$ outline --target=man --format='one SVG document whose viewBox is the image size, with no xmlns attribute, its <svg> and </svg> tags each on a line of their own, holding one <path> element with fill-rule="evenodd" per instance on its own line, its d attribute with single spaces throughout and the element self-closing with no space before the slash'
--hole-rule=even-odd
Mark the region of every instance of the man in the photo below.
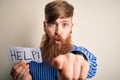
<svg viewBox="0 0 120 80">
<path fill-rule="evenodd" d="M 97 68 L 96 60 L 95 56 L 88 51 L 88 50 L 83 47 L 78 47 L 75 45 L 71 44 L 71 36 L 73 24 L 72 21 L 73 13 L 74 9 L 72 5 L 71 5 L 65 1 L 60 0 L 56 0 L 49 3 L 45 6 L 45 16 L 44 27 L 45 35 L 43 36 L 40 48 L 42 53 L 43 62 L 42 63 L 38 63 L 34 62 L 33 61 L 28 64 L 22 61 L 18 63 L 12 68 L 11 73 L 13 80 L 86 80 L 86 78 L 90 78 L 94 76 L 96 72 L 96 66 Z"/>
</svg>

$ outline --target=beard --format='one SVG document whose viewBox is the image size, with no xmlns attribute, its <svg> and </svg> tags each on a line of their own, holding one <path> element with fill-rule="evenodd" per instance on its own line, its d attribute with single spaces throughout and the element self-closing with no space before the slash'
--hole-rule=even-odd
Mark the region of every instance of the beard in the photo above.
<svg viewBox="0 0 120 80">
<path fill-rule="evenodd" d="M 46 33 L 42 38 L 41 46 L 40 47 L 42 55 L 42 58 L 43 62 L 51 63 L 53 58 L 57 57 L 58 55 L 65 54 L 69 52 L 70 52 L 71 48 L 72 50 L 71 38 L 71 34 L 64 40 L 60 35 L 56 35 L 53 37 L 49 37 Z M 58 44 L 54 42 L 57 41 L 58 39 L 60 43 Z"/>
</svg>

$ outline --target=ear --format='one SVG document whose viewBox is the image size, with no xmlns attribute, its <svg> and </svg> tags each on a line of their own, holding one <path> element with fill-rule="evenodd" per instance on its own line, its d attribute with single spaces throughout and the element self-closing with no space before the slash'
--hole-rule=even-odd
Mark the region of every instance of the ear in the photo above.
<svg viewBox="0 0 120 80">
<path fill-rule="evenodd" d="M 72 23 L 72 28 L 74 25 L 72 21 Z"/>
<path fill-rule="evenodd" d="M 72 29 L 74 24 L 72 22 L 71 29 L 70 33 L 72 33 Z"/>
<path fill-rule="evenodd" d="M 44 28 L 45 33 L 46 31 L 46 24 L 47 26 L 46 21 L 43 22 Z"/>
<path fill-rule="evenodd" d="M 74 25 L 72 22 L 71 27 L 71 32 Z"/>
</svg>

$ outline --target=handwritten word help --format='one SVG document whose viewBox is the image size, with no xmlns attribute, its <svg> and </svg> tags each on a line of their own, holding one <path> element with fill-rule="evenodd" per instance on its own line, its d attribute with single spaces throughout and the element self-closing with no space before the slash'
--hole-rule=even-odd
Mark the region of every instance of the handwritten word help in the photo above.
<svg viewBox="0 0 120 80">
<path fill-rule="evenodd" d="M 15 63 L 22 60 L 28 63 L 31 61 L 34 61 L 40 63 L 42 62 L 42 58 L 40 49 L 38 48 L 30 48 L 16 47 L 11 47 L 13 48 L 9 48 L 9 52 L 8 53 L 9 57 L 9 61 L 15 62 Z"/>
</svg>

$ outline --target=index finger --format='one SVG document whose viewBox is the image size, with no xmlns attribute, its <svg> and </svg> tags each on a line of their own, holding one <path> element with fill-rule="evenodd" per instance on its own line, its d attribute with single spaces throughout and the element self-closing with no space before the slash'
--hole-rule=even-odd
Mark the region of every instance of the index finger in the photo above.
<svg viewBox="0 0 120 80">
<path fill-rule="evenodd" d="M 56 57 L 52 60 L 52 66 L 59 70 L 61 70 L 63 66 L 64 60 L 64 56 L 62 55 L 60 55 Z"/>
</svg>

